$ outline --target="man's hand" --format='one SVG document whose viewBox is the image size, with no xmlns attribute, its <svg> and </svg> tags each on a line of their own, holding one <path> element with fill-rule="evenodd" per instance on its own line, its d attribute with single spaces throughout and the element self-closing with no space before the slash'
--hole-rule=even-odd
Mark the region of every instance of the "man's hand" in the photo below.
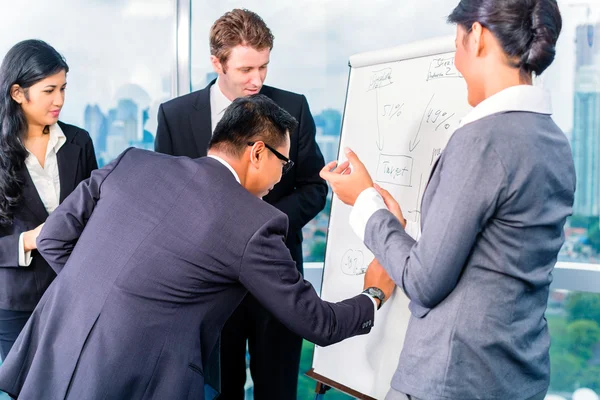
<svg viewBox="0 0 600 400">
<path fill-rule="evenodd" d="M 384 189 L 377 184 L 375 184 L 374 187 L 382 197 L 388 210 L 398 219 L 404 228 L 406 227 L 406 220 L 403 216 L 403 214 L 399 205 L 399 204 L 388 191 Z"/>
<path fill-rule="evenodd" d="M 364 190 L 373 186 L 373 182 L 368 172 L 363 164 L 359 159 L 354 152 L 346 147 L 345 153 L 348 160 L 338 165 L 336 161 L 330 162 L 321 170 L 320 174 L 321 178 L 325 179 L 331 186 L 333 191 L 343 203 L 353 206 L 359 196 Z"/>
<path fill-rule="evenodd" d="M 44 224 L 42 223 L 34 229 L 29 231 L 24 232 L 23 237 L 23 241 L 24 251 L 26 252 L 31 251 L 38 248 L 37 247 L 36 240 L 39 235 L 42 228 Z"/>
<path fill-rule="evenodd" d="M 386 301 L 390 298 L 396 285 L 392 279 L 389 276 L 385 270 L 377 260 L 378 259 L 374 259 L 369 265 L 366 273 L 364 279 L 364 289 L 371 287 L 376 287 L 380 289 L 384 292 Z"/>
</svg>

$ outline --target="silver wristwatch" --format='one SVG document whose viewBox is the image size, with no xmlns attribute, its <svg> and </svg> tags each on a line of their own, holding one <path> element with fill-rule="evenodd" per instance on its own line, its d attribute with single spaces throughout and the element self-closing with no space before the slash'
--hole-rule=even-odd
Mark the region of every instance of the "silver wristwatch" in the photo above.
<svg viewBox="0 0 600 400">
<path fill-rule="evenodd" d="M 380 300 L 380 302 L 377 308 L 378 311 L 384 303 L 386 297 L 383 291 L 380 289 L 376 287 L 370 287 L 366 289 L 362 292 L 372 297 L 376 298 Z"/>
</svg>

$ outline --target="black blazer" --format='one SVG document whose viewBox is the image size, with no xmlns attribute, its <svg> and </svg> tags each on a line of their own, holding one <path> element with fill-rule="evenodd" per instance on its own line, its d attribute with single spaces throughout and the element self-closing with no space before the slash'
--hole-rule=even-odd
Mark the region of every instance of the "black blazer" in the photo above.
<svg viewBox="0 0 600 400">
<path fill-rule="evenodd" d="M 15 210 L 13 225 L 7 226 L 0 226 L 0 309 L 20 311 L 32 311 L 56 275 L 47 263 L 35 249 L 32 253 L 32 261 L 30 267 L 18 267 L 18 241 L 21 233 L 35 228 L 46 220 L 48 214 L 26 168 L 20 172 L 24 181 L 23 198 L 22 205 Z M 57 158 L 60 181 L 60 203 L 75 189 L 75 187 L 82 181 L 90 177 L 91 171 L 97 168 L 97 163 L 91 138 L 86 131 L 77 127 L 59 122 L 60 127 L 66 137 L 66 141 L 57 153 Z"/>
<path fill-rule="evenodd" d="M 294 161 L 294 166 L 264 199 L 287 215 L 289 219 L 289 227 L 286 243 L 298 268 L 302 273 L 302 228 L 324 208 L 328 189 L 325 181 L 318 176 L 324 165 L 324 161 L 315 139 L 316 129 L 306 98 L 302 95 L 263 85 L 260 93 L 267 96 L 293 116 L 299 122 L 298 129 L 291 133 L 290 159 Z M 161 105 L 158 112 L 158 125 L 155 143 L 155 150 L 162 153 L 195 158 L 206 156 L 208 144 L 212 136 L 210 101 L 210 88 L 216 81 L 212 81 L 206 88 L 171 100 Z"/>
</svg>

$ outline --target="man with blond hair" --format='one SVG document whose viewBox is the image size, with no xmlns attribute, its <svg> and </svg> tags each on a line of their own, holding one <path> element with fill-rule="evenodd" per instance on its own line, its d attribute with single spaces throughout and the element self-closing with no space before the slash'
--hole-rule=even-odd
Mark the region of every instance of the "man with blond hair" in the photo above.
<svg viewBox="0 0 600 400">
<path fill-rule="evenodd" d="M 298 128 L 291 132 L 290 158 L 294 165 L 263 199 L 285 213 L 289 220 L 286 244 L 300 272 L 303 272 L 302 255 L 302 228 L 324 208 L 328 187 L 319 176 L 324 160 L 315 140 L 315 125 L 305 96 L 264 85 L 274 38 L 270 30 L 260 16 L 248 10 L 234 9 L 220 17 L 210 29 L 210 60 L 218 78 L 203 89 L 162 104 L 159 109 L 155 150 L 167 154 L 196 158 L 204 156 L 213 132 L 228 105 L 237 98 L 259 93 L 264 94 L 292 115 L 299 123 Z M 254 385 L 254 399 L 295 400 L 302 339 L 284 326 L 252 296 L 248 295 L 239 306 L 223 329 L 220 348 L 221 400 L 243 400 L 246 375 L 246 342 L 250 353 L 250 368 Z M 214 356 L 204 372 L 208 382 L 216 382 L 212 375 L 219 371 Z"/>
</svg>

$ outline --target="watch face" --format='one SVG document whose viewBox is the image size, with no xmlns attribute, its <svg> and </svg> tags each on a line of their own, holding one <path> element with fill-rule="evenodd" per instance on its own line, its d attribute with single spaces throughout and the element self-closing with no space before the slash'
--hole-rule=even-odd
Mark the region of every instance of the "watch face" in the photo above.
<svg viewBox="0 0 600 400">
<path fill-rule="evenodd" d="M 371 287 L 366 290 L 367 291 L 369 295 L 376 297 L 381 301 L 382 301 L 385 299 L 385 295 L 383 291 L 381 289 L 373 287 Z"/>
</svg>

